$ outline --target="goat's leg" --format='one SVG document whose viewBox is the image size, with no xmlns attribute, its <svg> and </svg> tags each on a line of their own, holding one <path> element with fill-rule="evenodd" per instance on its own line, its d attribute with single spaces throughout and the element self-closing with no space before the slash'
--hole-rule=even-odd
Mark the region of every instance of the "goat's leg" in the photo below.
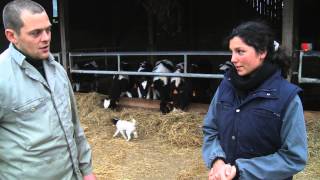
<svg viewBox="0 0 320 180">
<path fill-rule="evenodd" d="M 126 131 L 126 134 L 128 138 L 127 137 L 127 141 L 130 141 L 131 137 L 131 132 L 130 131 Z"/>
<path fill-rule="evenodd" d="M 114 137 L 116 137 L 119 133 L 120 131 L 117 129 L 113 136 Z"/>
<path fill-rule="evenodd" d="M 124 131 L 120 131 L 120 132 L 124 139 L 128 139 L 127 138 Z"/>
<path fill-rule="evenodd" d="M 137 131 L 134 131 L 133 134 L 134 134 L 134 138 L 138 138 L 138 134 Z"/>
</svg>

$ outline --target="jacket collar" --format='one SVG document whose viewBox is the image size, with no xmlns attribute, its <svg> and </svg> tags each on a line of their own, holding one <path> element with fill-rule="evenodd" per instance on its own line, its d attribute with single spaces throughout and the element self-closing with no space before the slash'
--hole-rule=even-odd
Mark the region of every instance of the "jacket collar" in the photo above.
<svg viewBox="0 0 320 180">
<path fill-rule="evenodd" d="M 9 47 L 9 51 L 12 56 L 14 61 L 20 66 L 22 66 L 23 63 L 26 58 L 26 56 L 16 49 L 12 43 L 10 43 Z"/>
<path fill-rule="evenodd" d="M 12 43 L 10 43 L 9 46 L 9 51 L 13 58 L 13 59 L 18 65 L 23 67 L 23 63 L 26 58 L 26 56 L 22 53 L 16 49 Z M 49 55 L 48 59 L 49 63 L 53 63 L 51 62 L 54 61 L 54 58 L 52 54 L 50 52 Z"/>
<path fill-rule="evenodd" d="M 280 69 L 279 71 L 278 69 L 274 74 L 258 87 L 255 91 L 257 93 L 263 92 L 263 97 L 268 97 L 273 98 L 271 97 L 278 98 L 279 94 L 279 90 L 280 86 L 279 80 L 283 79 L 282 78 Z"/>
<path fill-rule="evenodd" d="M 278 69 L 275 73 L 262 83 L 259 87 L 252 91 L 250 91 L 246 98 L 245 97 L 246 101 L 250 101 L 252 99 L 259 97 L 268 98 L 272 98 L 276 99 L 280 97 L 279 96 L 280 81 L 282 78 L 280 69 L 279 71 Z M 227 72 L 226 76 L 227 75 L 225 80 L 227 81 L 227 86 L 231 86 L 231 87 L 235 92 L 235 88 L 230 81 L 229 75 Z"/>
</svg>

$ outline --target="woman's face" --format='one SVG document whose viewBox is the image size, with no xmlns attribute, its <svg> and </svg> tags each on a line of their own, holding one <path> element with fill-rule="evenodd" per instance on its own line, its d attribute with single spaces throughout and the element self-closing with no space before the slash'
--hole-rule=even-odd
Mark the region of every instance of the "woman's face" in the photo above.
<svg viewBox="0 0 320 180">
<path fill-rule="evenodd" d="M 232 54 L 231 62 L 233 63 L 236 69 L 239 76 L 244 76 L 248 75 L 254 71 L 261 66 L 266 56 L 266 52 L 257 52 L 252 46 L 248 46 L 240 37 L 236 36 L 229 40 L 229 49 L 231 50 Z"/>
</svg>

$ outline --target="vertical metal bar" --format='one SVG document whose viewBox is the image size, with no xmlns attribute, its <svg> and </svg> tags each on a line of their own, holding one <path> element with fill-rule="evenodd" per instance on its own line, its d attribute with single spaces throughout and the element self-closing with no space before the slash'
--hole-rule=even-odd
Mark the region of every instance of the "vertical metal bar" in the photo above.
<svg viewBox="0 0 320 180">
<path fill-rule="evenodd" d="M 184 72 L 186 75 L 187 71 L 187 67 L 188 69 L 187 64 L 188 64 L 187 59 L 187 55 L 186 54 L 182 55 L 184 56 Z"/>
<path fill-rule="evenodd" d="M 68 57 L 69 65 L 69 71 L 70 73 L 73 66 L 73 65 L 72 57 L 69 52 L 68 55 L 69 59 Z"/>
<path fill-rule="evenodd" d="M 303 51 L 300 51 L 299 56 L 299 60 L 298 75 L 298 82 L 301 83 L 302 71 L 302 63 L 303 53 L 304 55 Z"/>
<path fill-rule="evenodd" d="M 118 70 L 116 71 L 120 71 L 121 68 L 120 63 L 121 63 L 120 58 L 120 54 L 117 55 L 117 60 Z"/>
</svg>

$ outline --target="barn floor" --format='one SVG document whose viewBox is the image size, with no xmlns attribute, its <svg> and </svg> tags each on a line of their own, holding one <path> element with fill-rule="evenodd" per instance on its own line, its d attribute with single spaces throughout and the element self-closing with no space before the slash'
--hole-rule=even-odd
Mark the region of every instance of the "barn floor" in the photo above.
<svg viewBox="0 0 320 180">
<path fill-rule="evenodd" d="M 203 163 L 201 156 L 201 145 L 202 137 L 201 126 L 204 113 L 191 112 L 173 112 L 167 115 L 161 115 L 158 111 L 144 108 L 123 108 L 117 111 L 105 110 L 100 107 L 100 99 L 104 96 L 94 93 L 76 94 L 79 109 L 79 113 L 84 130 L 93 150 L 93 158 L 94 172 L 99 179 L 104 180 L 183 180 L 198 180 L 207 179 L 207 171 Z M 296 175 L 294 179 L 319 179 L 320 175 L 318 167 L 320 167 L 320 112 L 305 112 L 309 138 L 309 162 L 305 170 Z M 109 120 L 113 117 L 118 117 L 124 119 L 136 118 L 139 137 L 128 142 L 121 137 L 112 138 L 115 128 Z"/>
</svg>

